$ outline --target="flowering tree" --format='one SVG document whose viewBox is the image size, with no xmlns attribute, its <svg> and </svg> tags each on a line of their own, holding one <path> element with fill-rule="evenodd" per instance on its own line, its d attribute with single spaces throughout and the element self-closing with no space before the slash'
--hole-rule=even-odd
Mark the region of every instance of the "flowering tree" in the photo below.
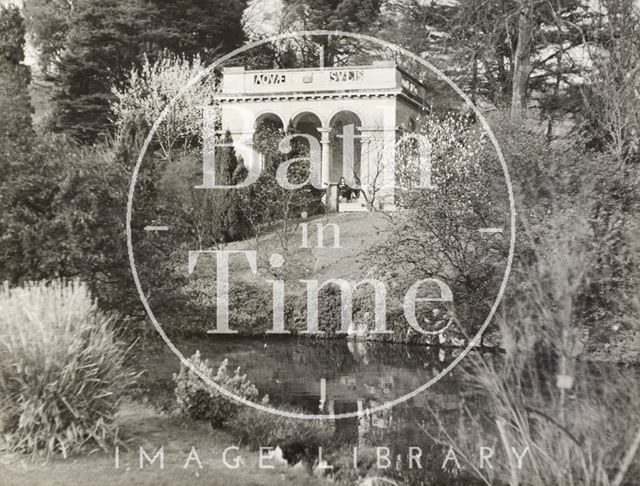
<svg viewBox="0 0 640 486">
<path fill-rule="evenodd" d="M 465 117 L 449 116 L 438 118 L 432 116 L 418 122 L 417 134 L 429 141 L 431 169 L 430 184 L 425 188 L 417 184 L 423 174 L 421 145 L 417 139 L 408 138 L 398 145 L 396 154 L 395 191 L 397 211 L 388 214 L 392 227 L 390 238 L 381 244 L 373 258 L 383 275 L 393 275 L 395 281 L 401 283 L 396 288 L 402 296 L 406 290 L 404 280 L 409 284 L 419 279 L 438 278 L 452 289 L 454 297 L 453 307 L 449 310 L 460 319 L 467 333 L 472 333 L 482 321 L 474 318 L 487 313 L 478 313 L 477 309 L 488 308 L 495 297 L 496 281 L 502 275 L 507 239 L 494 235 L 481 235 L 479 228 L 503 227 L 508 213 L 506 193 L 497 161 L 485 146 L 480 129 Z M 402 275 L 412 275 L 411 280 L 404 279 Z"/>
<path fill-rule="evenodd" d="M 166 52 L 152 63 L 146 56 L 141 67 L 132 69 L 124 89 L 112 88 L 116 99 L 112 108 L 115 116 L 115 124 L 121 129 L 130 120 L 139 116 L 150 126 L 157 120 L 169 102 L 175 98 L 186 84 L 205 69 L 200 57 L 196 56 L 190 61 L 184 57 L 177 56 Z M 156 139 L 163 157 L 168 160 L 174 147 L 189 148 L 192 144 L 201 142 L 202 134 L 202 107 L 212 104 L 214 96 L 218 89 L 218 83 L 212 74 L 207 74 L 187 92 L 178 97 L 156 132 Z"/>
</svg>

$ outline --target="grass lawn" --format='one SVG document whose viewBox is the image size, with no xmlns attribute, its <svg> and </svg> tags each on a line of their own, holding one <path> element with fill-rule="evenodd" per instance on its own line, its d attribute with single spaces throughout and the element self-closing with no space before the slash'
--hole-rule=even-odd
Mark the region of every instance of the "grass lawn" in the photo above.
<svg viewBox="0 0 640 486">
<path fill-rule="evenodd" d="M 386 239 L 390 221 L 378 213 L 358 212 L 356 213 L 335 213 L 312 218 L 306 221 L 307 226 L 308 248 L 302 247 L 302 226 L 298 227 L 289 243 L 288 252 L 285 256 L 287 262 L 291 264 L 290 274 L 283 278 L 287 281 L 287 290 L 302 295 L 306 295 L 306 287 L 298 282 L 299 278 L 313 278 L 321 282 L 330 279 L 354 279 L 359 280 L 367 277 L 371 264 L 368 254 L 372 247 L 381 243 Z M 265 285 L 265 277 L 272 278 L 270 267 L 267 262 L 273 253 L 284 253 L 276 231 L 268 230 L 257 240 L 253 238 L 230 243 L 223 248 L 228 251 L 256 251 L 260 270 L 259 275 L 253 274 L 244 258 L 230 258 L 229 265 L 230 278 L 232 282 L 238 280 Z M 190 277 L 192 281 L 200 279 L 211 281 L 214 274 L 215 262 L 212 258 L 203 258 L 196 266 L 194 273 Z M 323 231 L 324 247 L 318 248 L 318 225 L 327 226 Z M 334 228 L 331 224 L 337 226 L 339 234 L 339 247 L 334 247 Z M 183 259 L 182 264 L 186 273 L 187 261 Z"/>
<path fill-rule="evenodd" d="M 123 406 L 118 418 L 121 436 L 128 446 L 127 452 L 120 447 L 120 468 L 115 468 L 114 453 L 97 452 L 67 459 L 58 458 L 47 463 L 37 461 L 18 455 L 3 455 L 0 460 L 0 485 L 5 486 L 128 486 L 161 485 L 172 486 L 193 485 L 197 484 L 230 486 L 241 485 L 267 486 L 288 484 L 306 486 L 321 485 L 327 482 L 309 476 L 306 471 L 283 466 L 267 470 L 258 468 L 258 452 L 240 447 L 239 451 L 230 451 L 228 457 L 229 464 L 239 455 L 242 459 L 238 469 L 227 469 L 222 460 L 222 450 L 237 445 L 232 437 L 222 431 L 212 430 L 207 424 L 199 423 L 182 424 L 172 418 L 159 414 L 149 407 L 135 403 L 128 403 Z M 164 446 L 164 469 L 160 469 L 158 460 L 152 465 L 146 463 L 144 469 L 139 469 L 139 447 L 143 447 L 151 458 L 160 446 Z M 195 460 L 191 461 L 188 469 L 183 468 L 193 446 L 196 450 L 203 467 L 199 469 Z"/>
</svg>

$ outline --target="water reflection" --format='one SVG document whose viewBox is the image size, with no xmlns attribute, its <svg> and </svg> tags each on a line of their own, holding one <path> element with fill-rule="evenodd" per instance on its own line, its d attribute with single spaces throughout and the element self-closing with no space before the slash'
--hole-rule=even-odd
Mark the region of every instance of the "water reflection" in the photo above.
<svg viewBox="0 0 640 486">
<path fill-rule="evenodd" d="M 242 370 L 263 394 L 268 394 L 272 403 L 294 405 L 310 413 L 340 414 L 364 411 L 396 399 L 416 389 L 434 377 L 453 360 L 460 350 L 456 349 L 344 340 L 274 339 L 230 338 L 213 337 L 184 343 L 179 347 L 187 357 L 199 349 L 203 357 L 217 364 L 227 358 L 233 367 L 240 366 Z M 406 423 L 410 429 L 425 418 L 425 410 L 435 406 L 440 412 L 458 409 L 461 396 L 465 394 L 461 367 L 463 362 L 429 389 L 400 406 L 359 417 L 338 420 L 335 424 L 337 439 L 342 443 L 360 443 L 374 432 L 402 428 Z M 320 396 L 324 382 L 325 397 Z"/>
</svg>

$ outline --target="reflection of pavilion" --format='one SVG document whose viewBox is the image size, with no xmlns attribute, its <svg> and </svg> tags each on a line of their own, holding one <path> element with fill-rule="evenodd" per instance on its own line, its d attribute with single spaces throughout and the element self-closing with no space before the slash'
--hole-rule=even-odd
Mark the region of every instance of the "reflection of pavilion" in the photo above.
<svg viewBox="0 0 640 486">
<path fill-rule="evenodd" d="M 337 183 L 343 175 L 349 180 L 359 179 L 364 188 L 387 186 L 386 191 L 380 191 L 386 198 L 393 197 L 395 142 L 403 131 L 412 131 L 415 127 L 415 118 L 425 106 L 426 88 L 413 77 L 391 62 L 379 61 L 367 66 L 247 71 L 244 67 L 229 67 L 224 70 L 222 92 L 217 98 L 221 111 L 223 132 L 229 130 L 241 156 L 243 150 L 251 150 L 243 155 L 247 159 L 247 154 L 260 164 L 260 154 L 254 153 L 253 144 L 254 133 L 264 124 L 281 128 L 292 127 L 297 131 L 315 136 L 320 141 L 322 149 L 322 182 L 327 185 Z M 355 140 L 353 146 L 354 174 L 343 174 L 343 156 L 345 147 L 342 128 L 354 124 Z"/>
</svg>

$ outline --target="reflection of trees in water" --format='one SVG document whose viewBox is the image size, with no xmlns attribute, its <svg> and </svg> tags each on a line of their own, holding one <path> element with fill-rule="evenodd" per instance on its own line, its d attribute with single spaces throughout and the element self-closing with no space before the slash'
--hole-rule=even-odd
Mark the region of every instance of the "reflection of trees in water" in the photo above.
<svg viewBox="0 0 640 486">
<path fill-rule="evenodd" d="M 430 396 L 427 405 L 416 406 L 414 400 L 398 405 L 392 409 L 392 416 L 384 428 L 374 427 L 367 429 L 364 437 L 359 438 L 360 444 L 374 447 L 381 446 L 389 448 L 393 466 L 399 465 L 399 471 L 393 471 L 394 477 L 402 480 L 409 484 L 423 484 L 438 485 L 463 484 L 473 486 L 481 484 L 470 478 L 457 476 L 458 472 L 452 469 L 441 469 L 449 445 L 435 440 L 431 436 L 438 436 L 438 421 L 430 410 L 438 410 L 438 420 L 444 420 L 445 425 L 453 426 L 465 412 L 464 407 L 481 408 L 480 397 L 476 394 L 463 393 L 454 395 L 455 402 L 446 399 L 446 407 L 442 408 L 442 401 L 438 395 Z M 422 453 L 420 459 L 421 469 L 408 467 L 408 452 L 410 447 L 419 447 Z"/>
<path fill-rule="evenodd" d="M 327 398 L 323 413 L 338 414 L 355 412 L 380 405 L 405 393 L 424 382 L 419 372 L 425 372 L 424 364 L 439 371 L 453 360 L 452 349 L 445 349 L 445 359 L 441 362 L 439 354 L 443 348 L 400 345 L 376 342 L 356 342 L 345 340 L 306 340 L 290 338 L 284 339 L 241 340 L 209 347 L 208 354 L 218 358 L 231 357 L 232 363 L 244 367 L 251 362 L 252 376 L 260 376 L 255 382 L 262 393 L 269 393 L 274 404 L 298 406 L 309 413 L 322 413 L 319 408 L 320 378 L 327 379 Z M 393 459 L 400 453 L 403 479 L 408 484 L 451 484 L 453 476 L 450 471 L 442 471 L 441 467 L 446 453 L 446 447 L 433 441 L 425 431 L 430 431 L 437 435 L 437 423 L 429 409 L 439 412 L 438 417 L 453 425 L 460 419 L 462 398 L 471 409 L 482 410 L 482 405 L 477 399 L 472 389 L 464 382 L 462 368 L 468 365 L 470 357 L 464 360 L 445 378 L 413 399 L 387 410 L 359 417 L 333 421 L 336 444 L 357 446 L 390 447 Z M 421 470 L 409 470 L 406 463 L 408 450 L 411 445 L 422 449 Z M 332 394 L 335 385 L 341 385 L 343 393 L 339 396 Z"/>
<path fill-rule="evenodd" d="M 398 344 L 392 344 L 380 342 L 367 342 L 359 342 L 361 356 L 365 355 L 369 361 L 378 364 L 392 366 L 410 367 L 413 365 L 422 366 L 423 362 L 428 361 L 434 363 L 438 363 L 438 358 L 439 348 L 434 347 L 416 346 L 409 346 Z"/>
<path fill-rule="evenodd" d="M 326 341 L 318 340 L 312 343 L 299 341 L 292 349 L 293 353 L 292 364 L 302 365 L 317 372 L 320 370 L 325 378 L 331 378 L 344 373 L 348 373 L 354 370 L 358 365 L 358 360 L 349 350 L 346 340 L 334 340 Z"/>
<path fill-rule="evenodd" d="M 343 444 L 355 444 L 358 442 L 359 432 L 359 423 L 361 419 L 357 417 L 341 419 L 335 421 L 335 435 L 336 443 Z M 333 413 L 337 415 L 338 414 L 350 413 L 359 411 L 357 401 L 335 401 L 333 404 Z"/>
<path fill-rule="evenodd" d="M 442 465 L 447 453 L 448 445 L 431 438 L 439 435 L 438 430 L 439 425 L 431 410 L 438 410 L 438 420 L 444 420 L 444 425 L 453 426 L 465 412 L 464 407 L 481 408 L 480 397 L 475 394 L 466 393 L 458 394 L 453 393 L 449 395 L 456 400 L 446 400 L 445 410 L 440 407 L 444 404 L 438 395 L 429 397 L 428 404 L 416 405 L 414 400 L 396 406 L 391 409 L 357 418 L 342 419 L 335 421 L 335 439 L 343 445 L 357 446 L 361 451 L 368 447 L 389 447 L 392 466 L 388 471 L 391 476 L 410 484 L 450 485 L 452 482 L 474 486 L 478 484 L 472 478 L 462 477 L 453 468 L 453 462 L 448 462 L 452 467 L 443 470 Z M 408 455 L 410 447 L 418 447 L 421 451 L 420 461 L 421 468 L 409 468 Z M 336 403 L 335 413 L 343 413 L 355 410 L 354 403 Z M 355 404 L 359 407 L 369 407 L 382 404 L 373 400 Z"/>
<path fill-rule="evenodd" d="M 205 344 L 200 340 L 196 346 L 205 356 L 218 362 L 227 357 L 233 366 L 240 366 L 263 394 L 268 394 L 274 403 L 299 406 L 310 413 L 319 413 L 320 381 L 323 377 L 327 382 L 327 406 L 323 412 L 328 413 L 328 402 L 332 400 L 332 413 L 337 414 L 367 409 L 397 398 L 423 384 L 447 366 L 454 358 L 452 349 L 363 341 L 356 342 L 344 339 L 318 340 L 290 338 L 282 339 L 237 339 L 217 340 Z M 449 374 L 429 389 L 412 399 L 413 407 L 424 407 L 429 404 L 440 410 L 454 409 L 465 387 L 461 382 L 462 370 L 472 358 L 468 356 Z M 403 403 L 388 413 L 376 414 L 359 423 L 357 419 L 338 422 L 337 428 L 344 437 L 352 435 L 354 442 L 366 427 L 371 430 L 385 428 L 405 411 Z"/>
<path fill-rule="evenodd" d="M 289 338 L 279 339 L 246 340 L 242 343 L 214 343 L 208 349 L 198 346 L 206 356 L 219 359 L 229 358 L 232 365 L 241 367 L 262 391 L 272 394 L 276 393 L 284 399 L 306 394 L 319 399 L 319 383 L 321 378 L 326 379 L 336 393 L 344 394 L 332 398 L 341 399 L 389 401 L 423 384 L 451 363 L 457 350 L 421 346 L 397 345 L 386 343 L 362 341 L 357 342 L 343 339 L 315 340 Z M 468 360 L 463 360 L 449 375 L 433 387 L 438 393 L 445 393 L 456 388 L 456 377 Z"/>
</svg>

